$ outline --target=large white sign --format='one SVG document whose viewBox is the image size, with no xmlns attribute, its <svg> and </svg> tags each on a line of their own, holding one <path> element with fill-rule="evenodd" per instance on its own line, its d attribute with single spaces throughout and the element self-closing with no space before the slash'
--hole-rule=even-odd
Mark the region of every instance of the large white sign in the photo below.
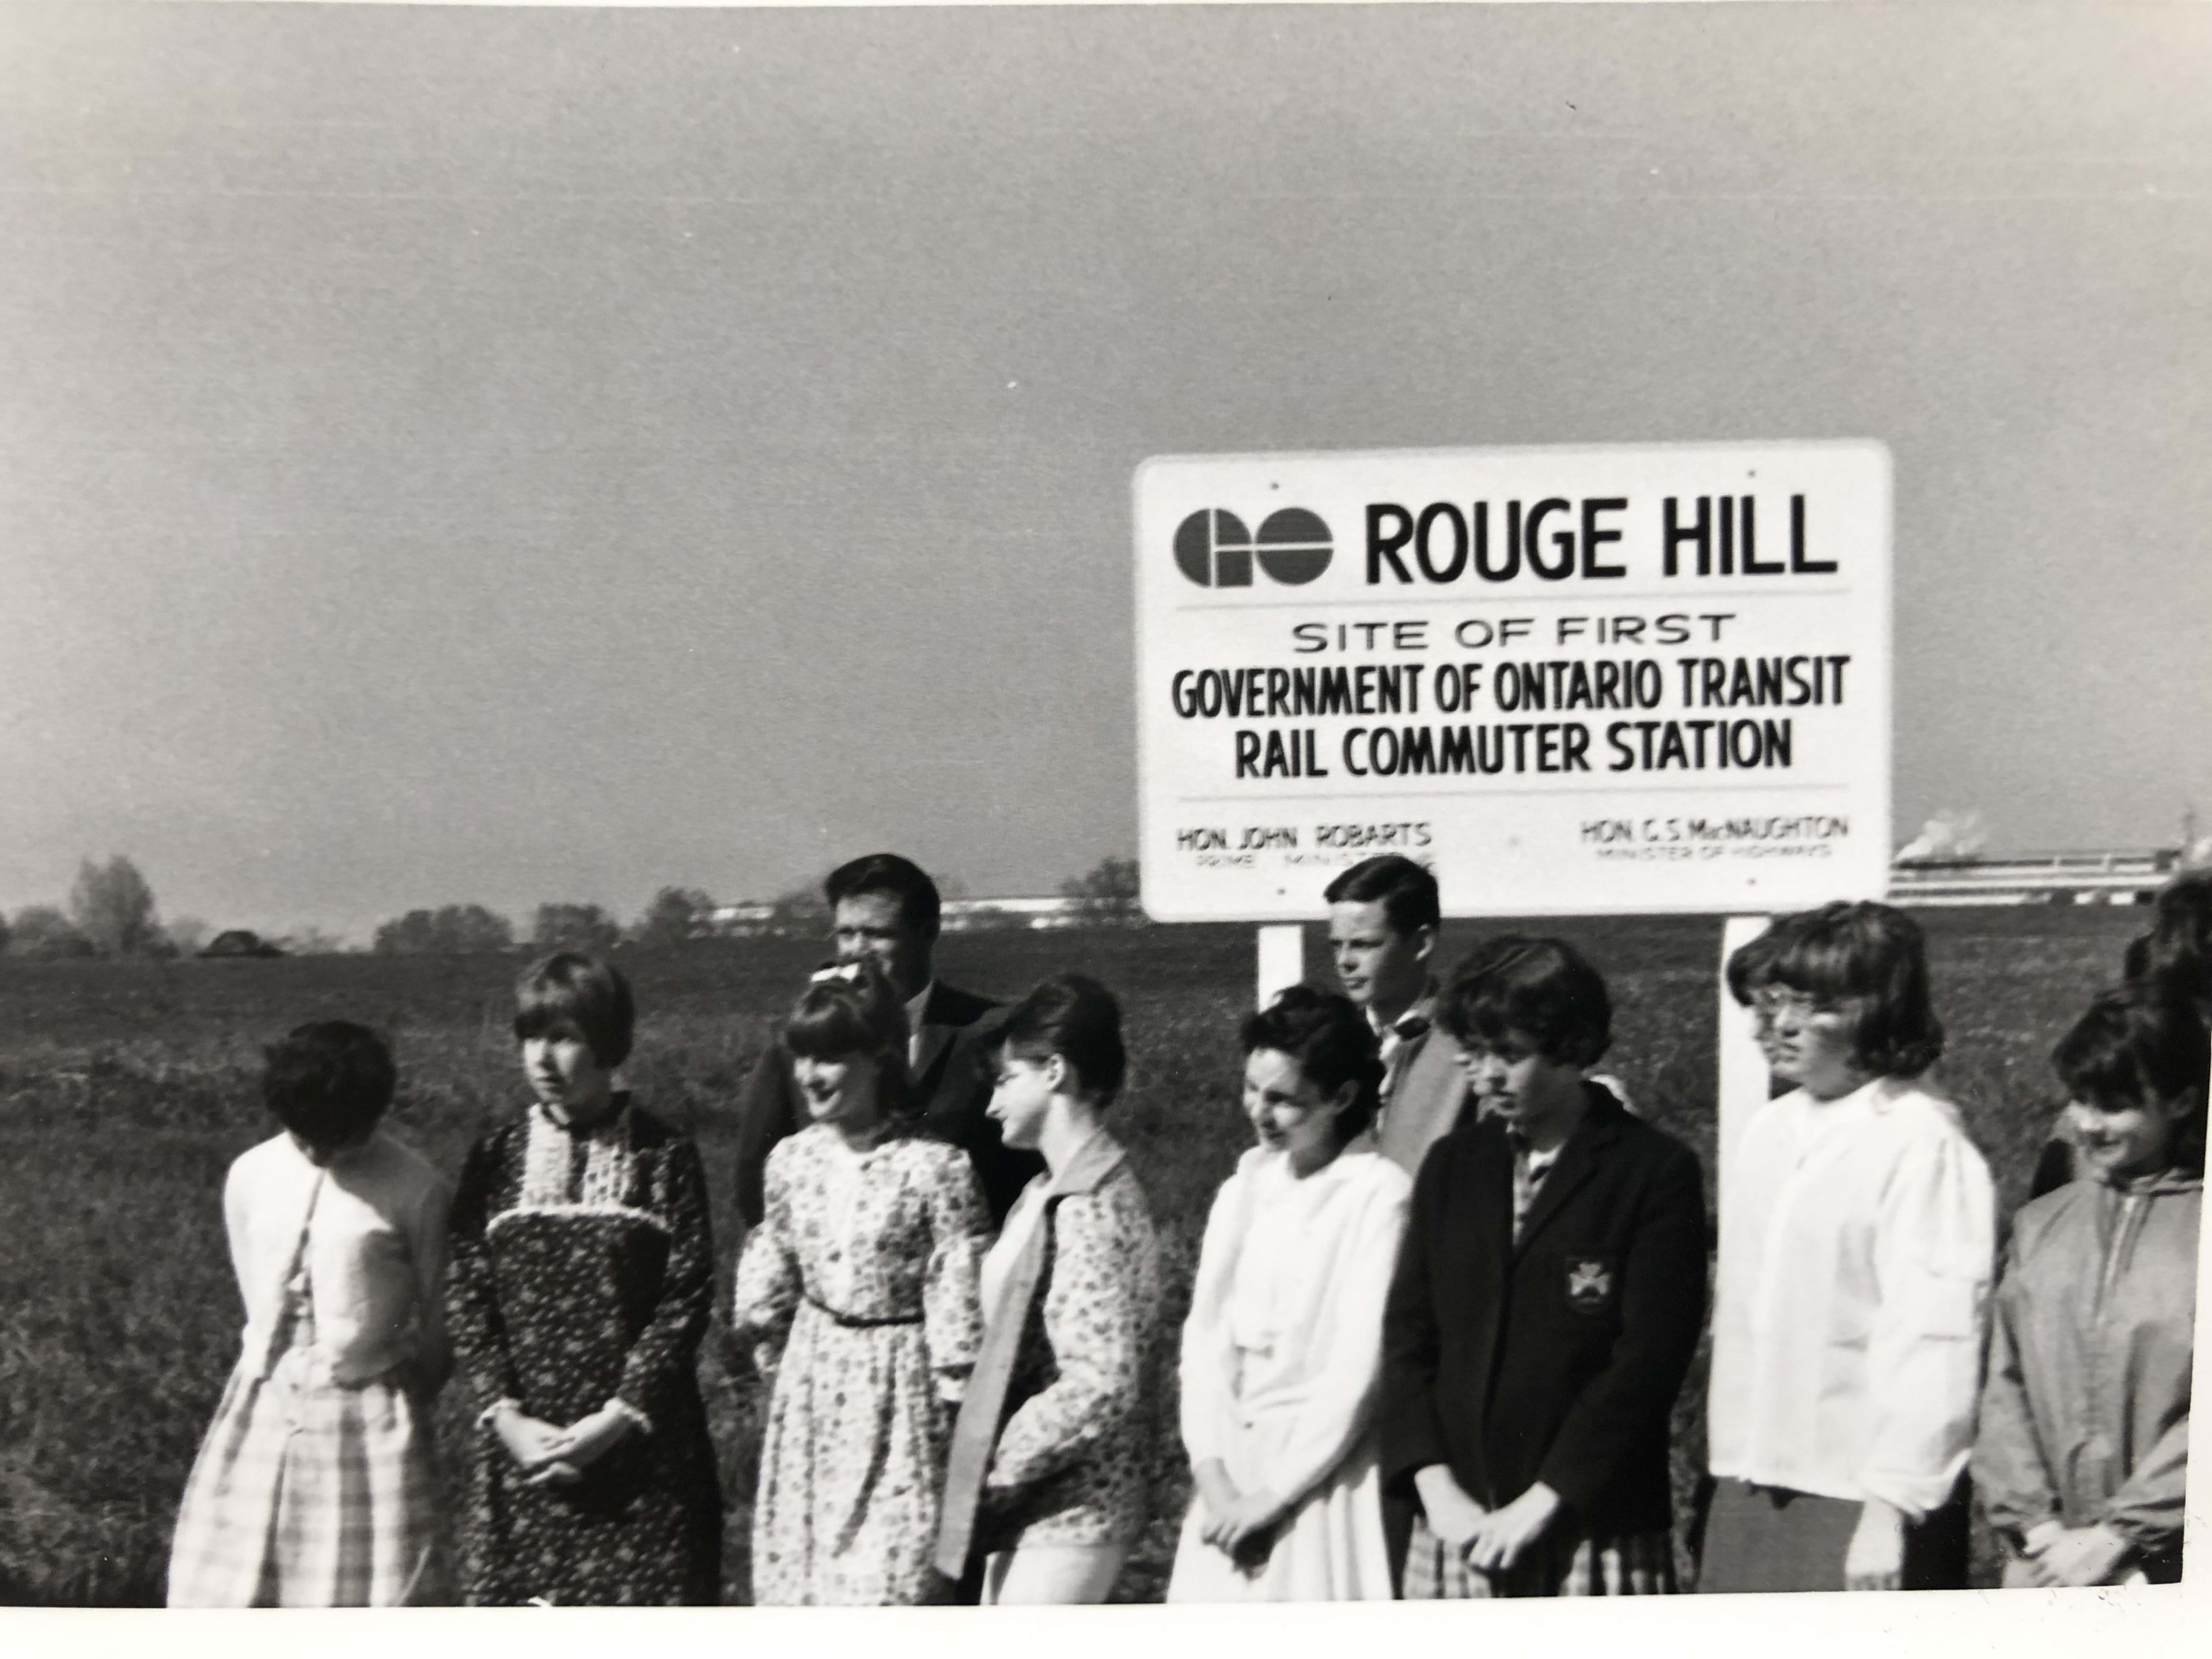
<svg viewBox="0 0 2212 1659">
<path fill-rule="evenodd" d="M 1323 914 L 1322 889 L 1340 868 L 1395 850 L 1436 868 L 1450 915 L 1770 910 L 1883 892 L 1890 855 L 1890 465 L 1880 444 L 1849 441 L 1158 458 L 1140 466 L 1134 481 L 1142 902 L 1158 920 L 1294 921 Z"/>
</svg>

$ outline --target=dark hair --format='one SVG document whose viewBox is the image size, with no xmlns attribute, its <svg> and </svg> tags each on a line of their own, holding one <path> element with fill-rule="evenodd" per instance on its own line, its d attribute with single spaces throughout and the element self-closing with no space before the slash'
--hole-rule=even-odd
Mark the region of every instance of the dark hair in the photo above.
<svg viewBox="0 0 2212 1659">
<path fill-rule="evenodd" d="M 631 1054 L 635 1009 L 629 985 L 619 969 L 599 958 L 580 952 L 559 951 L 532 963 L 517 981 L 514 1031 L 518 1041 L 543 1036 L 562 1026 L 571 1027 L 583 1038 L 600 1067 L 611 1071 Z"/>
<path fill-rule="evenodd" d="M 2130 981 L 2157 981 L 2162 994 L 2192 1003 L 2200 1010 L 2212 1014 L 2212 868 L 2186 872 L 2176 876 L 2156 895 L 2152 931 L 2130 944 L 2125 958 L 2125 976 Z"/>
<path fill-rule="evenodd" d="M 1723 967 L 1723 977 L 1731 998 L 1740 1006 L 1749 1007 L 1759 988 L 1766 982 L 1765 975 L 1786 934 L 1777 921 L 1771 920 L 1765 929 L 1730 953 Z"/>
<path fill-rule="evenodd" d="M 1111 993 L 1097 981 L 1081 974 L 1067 972 L 1038 984 L 1002 1018 L 993 1046 L 1023 1059 L 1040 1060 L 1057 1054 L 1073 1069 L 1083 1088 L 1097 1097 L 1100 1104 L 1110 1102 L 1121 1091 L 1127 1067 L 1119 1005 Z"/>
<path fill-rule="evenodd" d="M 353 1022 L 333 1020 L 301 1024 L 265 1048 L 262 1090 L 264 1103 L 283 1126 L 319 1151 L 345 1146 L 366 1134 L 384 1115 L 394 1095 L 398 1074 L 389 1048 L 377 1033 Z"/>
<path fill-rule="evenodd" d="M 902 919 L 926 940 L 935 940 L 940 930 L 940 898 L 933 878 L 910 860 L 892 853 L 877 853 L 854 859 L 832 871 L 824 881 L 823 892 L 832 911 L 843 900 L 871 893 L 888 893 L 898 900 Z"/>
<path fill-rule="evenodd" d="M 2168 1101 L 2195 1087 L 2200 1091 L 2196 1108 L 2176 1137 L 2176 1162 L 2201 1175 L 2203 1168 L 2206 1105 L 2202 1091 L 2212 1057 L 2205 1023 L 2194 1008 L 2153 982 L 2139 982 L 2100 993 L 2052 1049 L 2052 1066 L 2074 1098 L 2093 1103 L 2138 1103 L 2154 1097 Z"/>
<path fill-rule="evenodd" d="M 1917 1077 L 1942 1054 L 1945 1033 L 1931 1004 L 1923 936 L 1917 923 L 1896 908 L 1874 902 L 1839 902 L 1784 916 L 1733 955 L 1727 969 L 1728 987 L 1739 1002 L 1748 1006 L 1758 990 L 1776 985 L 1846 1009 L 1851 1018 L 1852 1064 L 1874 1076 Z"/>
<path fill-rule="evenodd" d="M 785 1030 L 785 1046 L 792 1054 L 831 1062 L 858 1054 L 874 1060 L 878 1068 L 878 1102 L 886 1117 L 904 1117 L 918 1108 L 908 1066 L 908 1027 L 903 1001 L 872 961 L 849 963 L 825 965 L 799 998 Z"/>
<path fill-rule="evenodd" d="M 1264 1049 L 1279 1052 L 1294 1060 L 1304 1077 L 1329 1096 L 1348 1083 L 1358 1085 L 1354 1099 L 1334 1120 L 1339 1146 L 1347 1143 L 1372 1122 L 1378 1109 L 1380 1085 L 1384 1073 L 1376 1036 L 1363 1012 L 1347 997 L 1297 984 L 1284 990 L 1266 1007 L 1245 1018 L 1239 1032 L 1245 1055 Z"/>
<path fill-rule="evenodd" d="M 1570 944 L 1558 939 L 1504 935 L 1483 942 L 1457 965 L 1439 999 L 1437 1018 L 1447 1031 L 1464 1045 L 1495 1048 L 1510 1031 L 1524 1035 L 1544 1060 L 1553 1064 L 1585 1066 L 1595 1062 L 1610 1045 L 1611 1003 L 1602 975 Z"/>
<path fill-rule="evenodd" d="M 1374 856 L 1343 872 L 1329 883 L 1323 894 L 1326 902 L 1382 903 L 1389 925 L 1396 933 L 1409 936 L 1423 927 L 1438 927 L 1441 918 L 1438 887 L 1433 873 L 1426 868 L 1401 855 L 1392 854 Z"/>
</svg>

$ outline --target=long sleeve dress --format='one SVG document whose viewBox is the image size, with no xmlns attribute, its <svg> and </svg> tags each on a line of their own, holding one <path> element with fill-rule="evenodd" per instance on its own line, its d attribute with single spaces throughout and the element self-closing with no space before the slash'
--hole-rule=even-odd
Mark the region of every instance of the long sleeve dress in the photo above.
<svg viewBox="0 0 2212 1659">
<path fill-rule="evenodd" d="M 732 1324 L 771 1387 L 753 1529 L 753 1599 L 762 1605 L 915 1605 L 939 1598 L 945 1585 L 932 1565 L 954 1410 L 981 1342 L 978 1266 L 987 1240 L 984 1199 L 964 1152 L 937 1139 L 905 1130 L 858 1152 L 832 1127 L 816 1124 L 777 1143 L 765 1165 L 763 1221 L 747 1239 L 738 1267 Z"/>
<path fill-rule="evenodd" d="M 2054 1519 L 2072 1528 L 2105 1523 L 2130 1543 L 2130 1567 L 2155 1583 L 2178 1582 L 2181 1573 L 2202 1178 L 2171 1170 L 2127 1188 L 2080 1179 L 2025 1206 L 2017 1216 L 2008 1263 L 1997 1297 L 1972 1471 L 1990 1522 L 2016 1553 L 2007 1571 L 2008 1586 L 2028 1582 L 2016 1553 L 2022 1534 Z"/>
<path fill-rule="evenodd" d="M 1382 1515 L 1375 1410 L 1382 1361 L 1382 1315 L 1409 1206 L 1410 1179 L 1362 1135 L 1326 1167 L 1301 1180 L 1281 1153 L 1249 1150 L 1219 1193 L 1209 1217 L 1181 1352 L 1182 1432 L 1192 1467 L 1219 1458 L 1240 1492 L 1267 1491 L 1294 1503 L 1260 1570 L 1248 1574 L 1200 1535 L 1203 1501 L 1194 1498 L 1178 1544 L 1167 1598 L 1191 1601 L 1389 1599 L 1392 1592 Z"/>
<path fill-rule="evenodd" d="M 611 1120 L 588 1131 L 570 1131 L 538 1105 L 471 1149 L 453 1206 L 448 1308 L 462 1384 L 478 1423 L 459 1527 L 465 1601 L 471 1604 L 706 1605 L 719 1600 L 721 1496 L 694 1364 L 713 1303 L 712 1250 L 704 1172 L 692 1141 L 625 1102 Z M 484 1418 L 502 1400 L 538 1419 L 562 1427 L 617 1401 L 635 1426 L 570 1486 L 531 1487 Z"/>
</svg>

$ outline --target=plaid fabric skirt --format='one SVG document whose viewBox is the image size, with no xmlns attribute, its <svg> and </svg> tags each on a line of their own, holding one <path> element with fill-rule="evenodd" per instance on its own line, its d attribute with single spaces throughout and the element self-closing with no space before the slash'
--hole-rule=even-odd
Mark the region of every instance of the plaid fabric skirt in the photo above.
<svg viewBox="0 0 2212 1659">
<path fill-rule="evenodd" d="M 1424 1516 L 1415 1515 L 1402 1583 L 1402 1600 L 1672 1594 L 1677 1588 L 1670 1534 L 1667 1531 L 1594 1538 L 1562 1528 L 1536 1540 L 1511 1570 L 1500 1573 L 1480 1572 L 1468 1567 L 1461 1552 L 1443 1543 L 1429 1528 Z"/>
<path fill-rule="evenodd" d="M 437 1500 L 429 1421 L 404 1390 L 386 1380 L 345 1387 L 331 1382 L 309 1348 L 294 1346 L 264 1379 L 235 1369 L 198 1455 L 181 1502 L 167 1595 L 171 1607 L 343 1607 L 436 1604 L 451 1599 L 436 1535 Z"/>
</svg>

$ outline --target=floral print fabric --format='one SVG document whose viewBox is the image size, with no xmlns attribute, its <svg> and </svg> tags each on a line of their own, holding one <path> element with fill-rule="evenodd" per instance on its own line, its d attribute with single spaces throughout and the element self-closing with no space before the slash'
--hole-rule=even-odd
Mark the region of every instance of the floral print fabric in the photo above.
<svg viewBox="0 0 2212 1659">
<path fill-rule="evenodd" d="M 481 1141 L 469 1153 L 453 1211 L 453 1267 L 447 1297 L 460 1382 L 476 1413 L 509 1398 L 527 1415 L 562 1427 L 618 1399 L 650 1427 L 618 1443 L 570 1486 L 530 1487 L 490 1427 L 479 1420 L 459 1528 L 465 1600 L 471 1605 L 709 1603 L 720 1599 L 720 1496 L 694 1362 L 712 1307 L 712 1251 L 703 1170 L 691 1141 L 628 1105 L 597 1130 L 572 1133 L 538 1108 Z"/>
<path fill-rule="evenodd" d="M 977 1276 L 988 1224 L 981 1193 L 964 1152 L 918 1132 L 904 1131 L 858 1152 L 833 1127 L 815 1125 L 779 1142 L 767 1160 L 763 1222 L 747 1240 L 738 1268 L 732 1324 L 771 1387 L 754 1522 L 753 1595 L 758 1604 L 913 1605 L 939 1599 L 948 1586 L 932 1565 L 950 1434 L 958 1398 L 981 1339 Z"/>
<path fill-rule="evenodd" d="M 1008 1396 L 1011 1406 L 986 1480 L 978 1540 L 984 1548 L 1096 1546 L 1133 1541 L 1145 1520 L 1146 1440 L 1154 1426 L 1150 1411 L 1149 1372 L 1159 1292 L 1156 1237 L 1141 1188 L 1126 1162 L 1096 1188 L 1050 1200 L 1048 1256 L 1042 1288 L 1029 1310 Z M 1014 1232 L 1019 1210 L 1042 1199 L 1049 1179 L 1039 1178 L 1025 1194 L 1006 1230 Z"/>
</svg>

